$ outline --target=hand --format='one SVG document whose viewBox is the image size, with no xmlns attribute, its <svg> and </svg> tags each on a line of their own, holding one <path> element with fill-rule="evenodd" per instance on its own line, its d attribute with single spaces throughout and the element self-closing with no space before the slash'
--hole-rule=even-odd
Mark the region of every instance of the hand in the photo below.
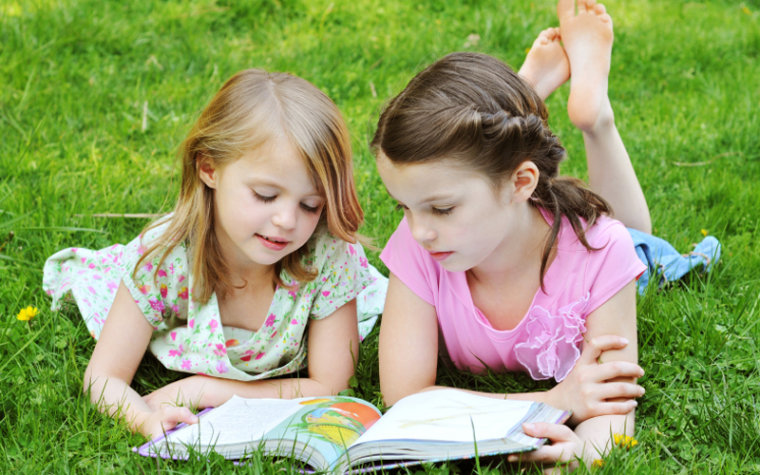
<svg viewBox="0 0 760 475">
<path fill-rule="evenodd" d="M 635 363 L 624 361 L 600 362 L 599 357 L 604 351 L 617 350 L 625 347 L 628 343 L 627 339 L 614 335 L 601 335 L 587 342 L 580 357 L 572 370 L 564 380 L 549 391 L 548 403 L 556 407 L 572 411 L 570 424 L 576 424 L 593 417 L 604 415 L 627 414 L 638 406 L 634 398 L 644 395 L 644 388 L 634 382 L 610 381 L 616 378 L 629 378 L 633 379 L 643 376 L 644 370 Z"/>
<path fill-rule="evenodd" d="M 147 438 L 152 439 L 157 437 L 174 428 L 180 423 L 193 424 L 198 422 L 198 417 L 191 412 L 188 408 L 182 407 L 165 405 L 161 408 L 153 411 L 149 413 L 140 426 L 139 431 Z"/>
<path fill-rule="evenodd" d="M 583 456 L 584 448 L 584 443 L 567 425 L 541 422 L 542 423 L 523 423 L 523 430 L 527 435 L 538 438 L 548 438 L 552 444 L 546 444 L 534 451 L 511 455 L 506 459 L 510 462 L 525 462 L 549 465 L 544 471 L 552 474 L 558 468 L 555 464 L 566 462 L 563 466 L 572 470 L 578 467 L 578 458 Z"/>
<path fill-rule="evenodd" d="M 206 384 L 210 378 L 203 376 L 197 375 L 191 376 L 175 381 L 144 396 L 143 399 L 150 409 L 157 411 L 167 406 L 189 406 L 206 407 L 208 404 L 203 404 L 202 397 Z"/>
</svg>

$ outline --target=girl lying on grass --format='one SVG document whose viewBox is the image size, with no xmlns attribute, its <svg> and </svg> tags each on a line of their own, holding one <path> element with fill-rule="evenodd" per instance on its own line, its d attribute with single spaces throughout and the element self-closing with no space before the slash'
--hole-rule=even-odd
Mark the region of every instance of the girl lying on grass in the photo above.
<svg viewBox="0 0 760 475">
<path fill-rule="evenodd" d="M 650 219 L 647 205 L 614 121 L 607 90 L 613 34 L 610 16 L 593 0 L 580 0 L 576 14 L 574 0 L 559 0 L 558 9 L 560 28 L 543 31 L 534 44 L 519 75 L 493 57 L 474 53 L 450 53 L 417 75 L 385 108 L 372 143 L 382 181 L 405 215 L 380 257 L 391 272 L 379 343 L 381 390 L 387 403 L 435 387 L 439 353 L 446 353 L 460 371 L 526 371 L 536 380 L 554 378 L 558 384 L 548 391 L 518 394 L 486 394 L 493 397 L 538 400 L 572 412 L 571 425 L 537 424 L 524 427 L 527 434 L 551 439 L 552 444 L 511 459 L 549 464 L 583 459 L 590 463 L 610 448 L 612 433 L 633 434 L 635 399 L 645 392 L 634 380 L 644 374 L 637 362 L 635 280 L 646 268 L 636 255 L 625 225 L 650 232 Z M 583 132 L 592 190 L 578 180 L 556 176 L 565 152 L 547 125 L 547 112 L 542 100 L 571 76 L 568 117 Z"/>
<path fill-rule="evenodd" d="M 240 72 L 228 80 L 203 111 L 181 147 L 182 179 L 180 194 L 172 214 L 149 225 L 141 235 L 127 245 L 116 245 L 97 251 L 72 248 L 55 253 L 45 264 L 43 287 L 53 298 L 54 310 L 70 292 L 97 342 L 84 376 L 84 389 L 102 411 L 124 419 L 131 429 L 152 438 L 182 422 L 194 423 L 197 419 L 187 406 L 217 406 L 235 394 L 248 397 L 293 397 L 334 394 L 346 388 L 358 355 L 357 302 L 369 308 L 360 312 L 360 319 L 381 311 L 385 281 L 369 264 L 355 235 L 363 219 L 353 180 L 350 144 L 346 127 L 337 107 L 312 84 L 294 76 L 251 69 Z M 195 374 L 142 397 L 129 386 L 147 348 L 169 369 Z M 308 377 L 274 379 L 307 367 Z"/>
</svg>

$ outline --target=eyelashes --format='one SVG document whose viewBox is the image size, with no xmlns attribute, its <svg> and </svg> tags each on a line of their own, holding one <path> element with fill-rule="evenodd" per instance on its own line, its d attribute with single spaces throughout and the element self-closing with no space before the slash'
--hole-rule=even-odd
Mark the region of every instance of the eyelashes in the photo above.
<svg viewBox="0 0 760 475">
<path fill-rule="evenodd" d="M 264 203 L 268 203 L 272 202 L 276 199 L 276 195 L 266 196 L 267 195 L 262 195 L 254 191 L 253 193 L 256 198 L 260 201 Z"/>
<path fill-rule="evenodd" d="M 303 203 L 298 204 L 302 210 L 308 213 L 312 214 L 316 214 L 321 211 L 322 205 L 313 206 Z M 254 191 L 253 192 L 255 198 L 263 203 L 270 203 L 274 202 L 278 195 L 262 195 Z"/>
<path fill-rule="evenodd" d="M 440 208 L 432 207 L 431 210 L 432 214 L 436 215 L 443 216 L 451 214 L 455 207 L 452 206 L 447 208 Z M 398 203 L 394 208 L 398 211 L 404 211 L 408 210 L 408 207 L 402 204 Z"/>
</svg>

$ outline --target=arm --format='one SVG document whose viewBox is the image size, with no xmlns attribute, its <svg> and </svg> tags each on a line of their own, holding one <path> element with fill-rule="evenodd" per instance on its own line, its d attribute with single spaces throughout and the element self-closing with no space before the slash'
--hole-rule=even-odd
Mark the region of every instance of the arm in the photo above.
<svg viewBox="0 0 760 475">
<path fill-rule="evenodd" d="M 147 437 L 154 437 L 171 428 L 179 422 L 195 422 L 195 416 L 186 408 L 167 408 L 161 412 L 152 411 L 142 399 L 130 386 L 132 379 L 149 343 L 153 330 L 122 282 L 117 291 L 114 301 L 84 375 L 84 391 L 89 393 L 91 401 L 96 404 L 101 411 L 115 417 L 123 418 L 133 431 L 138 431 Z"/>
<path fill-rule="evenodd" d="M 308 378 L 285 378 L 251 381 L 238 381 L 197 375 L 188 377 L 170 384 L 148 395 L 144 399 L 148 406 L 155 409 L 168 406 L 187 405 L 202 407 L 215 407 L 225 402 L 234 395 L 251 398 L 292 398 L 308 396 L 319 396 L 336 394 L 348 387 L 348 381 L 354 373 L 355 363 L 358 358 L 358 336 L 355 300 L 351 300 L 327 317 L 319 320 L 311 320 L 308 325 Z"/>
<path fill-rule="evenodd" d="M 552 424 L 537 424 L 525 428 L 527 433 L 536 437 L 549 437 L 553 443 L 522 457 L 523 461 L 543 462 L 570 461 L 576 456 L 581 457 L 589 464 L 607 453 L 612 446 L 611 435 L 616 434 L 632 435 L 634 430 L 634 408 L 626 413 L 597 415 L 581 421 L 571 433 L 568 428 Z M 633 363 L 637 363 L 637 349 L 635 280 L 627 285 L 609 300 L 587 317 L 586 339 L 597 339 L 604 335 L 618 335 L 632 343 L 620 349 L 602 351 L 599 357 L 600 363 L 610 365 Z M 629 378 L 613 377 L 606 380 L 608 387 L 612 392 L 617 384 L 635 383 L 635 379 Z M 633 408 L 636 401 L 631 401 Z"/>
<path fill-rule="evenodd" d="M 435 308 L 413 292 L 391 272 L 380 332 L 379 355 L 381 391 L 386 403 L 390 405 L 409 394 L 441 387 L 435 385 L 438 353 L 438 328 Z M 596 359 L 605 349 L 625 347 L 625 342 L 618 337 L 602 336 L 586 347 L 580 361 L 588 361 L 585 365 L 577 365 L 566 379 L 550 391 L 526 393 L 490 393 L 470 391 L 476 394 L 502 399 L 507 398 L 545 402 L 559 408 L 573 411 L 578 421 L 603 413 L 628 413 L 633 407 L 631 402 L 608 402 L 607 398 L 616 397 L 630 398 L 639 395 L 641 388 L 634 384 L 608 385 L 602 381 L 611 378 L 625 376 L 641 376 L 641 369 L 635 364 L 597 364 Z M 567 394 L 574 394 L 575 398 L 569 398 Z"/>
</svg>

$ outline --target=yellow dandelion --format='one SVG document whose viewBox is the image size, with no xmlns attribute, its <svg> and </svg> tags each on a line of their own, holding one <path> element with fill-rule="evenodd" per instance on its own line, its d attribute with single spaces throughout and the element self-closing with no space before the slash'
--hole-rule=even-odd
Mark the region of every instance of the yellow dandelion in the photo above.
<svg viewBox="0 0 760 475">
<path fill-rule="evenodd" d="M 747 6 L 743 6 L 742 9 L 743 13 L 748 14 L 746 15 L 751 15 L 751 11 L 750 10 Z"/>
<path fill-rule="evenodd" d="M 634 438 L 630 436 L 622 434 L 614 434 L 614 444 L 622 448 L 629 449 L 637 445 L 638 441 Z"/>
<path fill-rule="evenodd" d="M 708 235 L 708 231 L 704 228 L 700 230 L 701 234 L 706 237 Z"/>
<path fill-rule="evenodd" d="M 38 309 L 35 307 L 29 306 L 25 308 L 20 310 L 16 318 L 21 321 L 29 321 L 38 314 Z"/>
<path fill-rule="evenodd" d="M 600 468 L 604 467 L 604 459 L 595 459 L 592 463 L 592 467 L 596 468 Z"/>
</svg>

